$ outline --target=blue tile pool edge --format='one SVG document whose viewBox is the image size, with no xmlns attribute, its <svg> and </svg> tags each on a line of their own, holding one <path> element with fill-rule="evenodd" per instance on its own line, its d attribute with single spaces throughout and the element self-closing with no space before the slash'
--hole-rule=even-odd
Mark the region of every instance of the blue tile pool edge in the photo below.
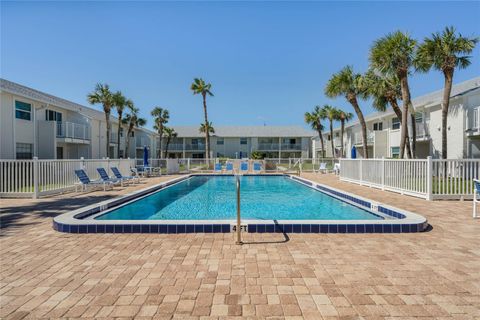
<svg viewBox="0 0 480 320">
<path fill-rule="evenodd" d="M 426 219 L 420 215 L 372 201 L 347 192 L 323 185 L 310 180 L 290 175 L 282 175 L 328 195 L 368 211 L 373 214 L 372 209 L 372 204 L 376 211 L 393 219 L 385 220 L 281 220 L 277 221 L 267 220 L 244 220 L 242 224 L 247 226 L 247 231 L 251 233 L 277 232 L 292 233 L 401 233 L 422 232 L 429 226 Z M 85 218 L 132 200 L 147 195 L 188 179 L 193 176 L 199 176 L 204 174 L 189 174 L 120 197 L 95 204 L 55 217 L 53 221 L 53 229 L 60 232 L 69 233 L 149 233 L 172 234 L 195 233 L 230 233 L 235 220 L 223 220 L 214 222 L 210 220 L 111 220 L 107 222 L 99 222 L 102 220 L 85 220 Z M 272 176 L 270 173 L 264 176 Z"/>
</svg>

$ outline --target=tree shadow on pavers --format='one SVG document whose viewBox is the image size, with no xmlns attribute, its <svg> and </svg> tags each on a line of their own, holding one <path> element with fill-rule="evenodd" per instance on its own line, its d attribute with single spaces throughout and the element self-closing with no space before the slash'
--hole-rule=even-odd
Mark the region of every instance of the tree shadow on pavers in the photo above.
<svg viewBox="0 0 480 320">
<path fill-rule="evenodd" d="M 24 206 L 8 206 L 0 208 L 0 237 L 5 235 L 5 231 L 12 231 L 12 230 L 34 225 L 45 222 L 41 220 L 47 218 L 50 222 L 52 218 L 64 213 L 78 209 L 82 207 L 101 202 L 116 197 L 118 194 L 109 194 L 107 195 L 102 195 L 65 198 L 43 199 L 33 202 L 31 202 Z"/>
</svg>

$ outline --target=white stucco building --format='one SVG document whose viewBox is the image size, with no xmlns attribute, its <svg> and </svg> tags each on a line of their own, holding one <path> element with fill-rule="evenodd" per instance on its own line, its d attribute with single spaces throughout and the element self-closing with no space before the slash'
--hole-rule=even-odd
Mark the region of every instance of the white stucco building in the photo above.
<svg viewBox="0 0 480 320">
<path fill-rule="evenodd" d="M 449 159 L 474 158 L 480 158 L 480 76 L 473 79 L 454 85 L 452 90 L 448 118 L 448 142 L 447 150 Z M 436 158 L 441 157 L 441 104 L 443 89 L 416 98 L 411 101 L 415 109 L 416 125 L 416 152 L 417 158 L 425 158 L 429 156 Z M 369 158 L 394 158 L 399 156 L 400 137 L 401 133 L 399 120 L 391 109 L 384 112 L 378 112 L 366 116 Z M 361 127 L 357 120 L 346 124 L 343 142 L 347 159 L 351 156 L 351 149 L 355 146 L 357 150 L 357 157 L 361 158 L 364 154 L 362 142 Z M 340 128 L 335 128 L 333 136 L 336 156 L 339 156 L 341 143 L 340 138 Z M 325 144 L 326 156 L 329 157 L 333 156 L 330 139 L 330 133 L 325 131 L 323 135 Z M 321 148 L 318 136 L 312 138 L 312 148 L 316 157 L 320 155 Z M 412 131 L 409 117 L 409 135 Z"/>
<path fill-rule="evenodd" d="M 35 156 L 41 159 L 77 159 L 81 157 L 97 159 L 105 157 L 116 157 L 119 145 L 117 139 L 118 120 L 111 116 L 112 129 L 108 156 L 106 150 L 106 120 L 103 112 L 45 93 L 21 85 L 4 79 L 0 79 L 0 159 L 29 159 Z M 156 133 L 142 128 L 135 128 L 130 140 L 129 154 L 124 156 L 134 157 L 142 155 L 144 146 L 155 149 Z M 120 146 L 121 150 L 125 150 L 126 128 L 124 128 L 125 132 L 121 137 Z"/>
</svg>

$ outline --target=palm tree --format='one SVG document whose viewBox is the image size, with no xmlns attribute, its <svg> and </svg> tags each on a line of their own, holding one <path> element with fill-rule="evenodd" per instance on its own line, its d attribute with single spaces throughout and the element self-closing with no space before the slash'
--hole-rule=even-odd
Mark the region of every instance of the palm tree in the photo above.
<svg viewBox="0 0 480 320">
<path fill-rule="evenodd" d="M 341 157 L 345 157 L 344 150 L 344 136 L 345 122 L 346 122 L 350 121 L 353 117 L 353 114 L 349 112 L 345 112 L 345 111 L 339 109 L 338 112 L 338 120 L 340 121 L 341 125 L 341 131 L 340 135 L 341 145 L 341 153 L 340 151 Z"/>
<path fill-rule="evenodd" d="M 164 158 L 167 158 L 168 153 L 168 149 L 170 142 L 172 138 L 176 138 L 178 135 L 173 128 L 168 127 L 164 127 L 164 132 L 166 136 L 166 142 L 165 149 Z"/>
<path fill-rule="evenodd" d="M 321 122 L 325 117 L 325 115 L 323 109 L 319 106 L 315 106 L 314 110 L 311 112 L 306 112 L 304 116 L 305 122 L 310 125 L 312 129 L 318 132 L 319 137 L 321 145 L 321 154 L 323 158 L 325 156 L 324 145 L 323 135 L 322 132 L 324 128 L 323 124 Z"/>
<path fill-rule="evenodd" d="M 161 153 L 163 141 L 162 140 L 164 130 L 163 130 L 166 123 L 168 123 L 169 117 L 169 111 L 158 106 L 151 111 L 151 114 L 154 118 L 155 126 L 154 124 L 154 129 L 156 129 L 159 135 L 159 146 L 158 157 L 161 158 Z"/>
<path fill-rule="evenodd" d="M 207 128 L 209 126 L 207 110 L 206 97 L 208 95 L 213 97 L 213 93 L 209 90 L 211 90 L 211 83 L 206 83 L 203 79 L 199 78 L 195 78 L 193 83 L 192 83 L 190 88 L 193 92 L 193 94 L 201 94 L 203 99 L 204 119 L 205 120 L 204 124 Z M 208 160 L 210 151 L 210 130 L 205 130 L 206 148 L 206 160 Z"/>
<path fill-rule="evenodd" d="M 107 130 L 106 131 L 106 155 L 109 156 L 110 139 L 111 129 L 110 116 L 111 110 L 114 104 L 113 95 L 111 92 L 108 84 L 104 84 L 98 83 L 95 87 L 94 91 L 87 95 L 87 99 L 90 104 L 103 104 L 103 110 L 105 114 Z"/>
<path fill-rule="evenodd" d="M 206 125 L 205 123 L 200 124 L 199 132 L 201 133 L 205 133 L 208 132 L 210 134 L 214 134 L 215 132 L 215 130 L 213 126 L 212 122 L 210 122 Z M 208 131 L 207 129 L 208 127 Z"/>
<path fill-rule="evenodd" d="M 454 73 L 455 69 L 466 69 L 471 63 L 469 54 L 471 54 L 479 38 L 469 38 L 465 37 L 460 34 L 457 35 L 454 27 L 446 27 L 441 34 L 439 32 L 432 34 L 431 38 L 425 38 L 423 43 L 418 47 L 415 63 L 418 71 L 426 72 L 433 68 L 443 73 L 444 77 L 444 88 L 442 104 L 442 158 L 447 159 L 447 122 L 449 105 Z"/>
<path fill-rule="evenodd" d="M 138 114 L 139 113 L 139 109 L 135 107 L 134 107 L 133 103 L 128 106 L 128 107 L 130 111 L 123 120 L 123 123 L 128 126 L 128 130 L 126 138 L 126 151 L 125 151 L 128 158 L 129 152 L 129 145 L 131 134 L 135 126 L 136 127 L 141 127 L 146 125 L 146 121 L 144 118 L 140 118 Z"/>
<path fill-rule="evenodd" d="M 364 117 L 357 100 L 358 97 L 365 97 L 365 91 L 364 80 L 361 74 L 354 72 L 352 66 L 347 66 L 331 77 L 325 88 L 325 94 L 329 97 L 334 98 L 332 97 L 344 96 L 346 99 L 353 107 L 360 123 L 362 131 L 363 149 L 365 158 L 368 158 L 367 129 Z"/>
<path fill-rule="evenodd" d="M 118 119 L 117 140 L 118 146 L 117 153 L 117 157 L 120 158 L 120 137 L 123 113 L 124 110 L 127 105 L 127 99 L 122 94 L 119 90 L 113 94 L 113 106 L 116 110 L 118 115 Z"/>
<path fill-rule="evenodd" d="M 323 111 L 324 111 L 326 117 L 329 121 L 330 138 L 332 151 L 332 155 L 335 159 L 335 151 L 333 133 L 333 122 L 338 119 L 339 114 L 339 110 L 332 106 L 328 105 L 324 105 L 323 107 Z"/>
<path fill-rule="evenodd" d="M 379 74 L 373 70 L 369 70 L 365 76 L 365 84 L 367 95 L 373 98 L 373 106 L 377 111 L 385 112 L 389 104 L 399 120 L 402 119 L 402 112 L 398 104 L 398 99 L 401 99 L 401 87 L 397 75 L 383 75 Z M 407 131 L 405 144 L 407 151 L 407 156 L 411 158 L 412 157 L 408 133 Z"/>
<path fill-rule="evenodd" d="M 400 158 L 404 157 L 405 148 L 408 129 L 407 125 L 408 121 L 408 111 L 414 112 L 411 102 L 411 97 L 408 82 L 408 76 L 413 63 L 416 45 L 418 43 L 408 35 L 400 31 L 396 31 L 385 36 L 375 41 L 370 52 L 370 61 L 372 66 L 383 74 L 394 75 L 398 78 L 400 82 L 403 104 L 401 137 L 400 146 Z M 412 128 L 412 156 L 415 157 L 415 129 Z"/>
</svg>

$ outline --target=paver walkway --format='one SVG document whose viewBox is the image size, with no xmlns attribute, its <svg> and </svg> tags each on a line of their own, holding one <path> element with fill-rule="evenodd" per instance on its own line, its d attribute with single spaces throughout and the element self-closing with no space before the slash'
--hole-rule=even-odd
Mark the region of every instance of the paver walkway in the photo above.
<svg viewBox="0 0 480 320">
<path fill-rule="evenodd" d="M 305 177 L 373 199 L 419 213 L 427 217 L 433 228 L 428 232 L 412 234 L 289 234 L 286 240 L 282 234 L 244 234 L 244 246 L 235 246 L 233 234 L 184 234 L 180 235 L 126 234 L 66 234 L 55 232 L 50 225 L 53 216 L 111 196 L 113 192 L 95 192 L 81 195 L 69 194 L 53 198 L 37 200 L 0 200 L 2 230 L 0 236 L 0 317 L 7 319 L 34 318 L 67 318 L 210 319 L 237 318 L 308 319 L 362 318 L 370 319 L 423 317 L 441 319 L 480 319 L 480 220 L 471 219 L 471 202 L 431 202 L 341 182 L 333 175 L 305 174 Z M 158 183 L 163 177 L 149 180 L 148 184 Z M 114 194 L 131 192 L 131 187 Z"/>
</svg>

